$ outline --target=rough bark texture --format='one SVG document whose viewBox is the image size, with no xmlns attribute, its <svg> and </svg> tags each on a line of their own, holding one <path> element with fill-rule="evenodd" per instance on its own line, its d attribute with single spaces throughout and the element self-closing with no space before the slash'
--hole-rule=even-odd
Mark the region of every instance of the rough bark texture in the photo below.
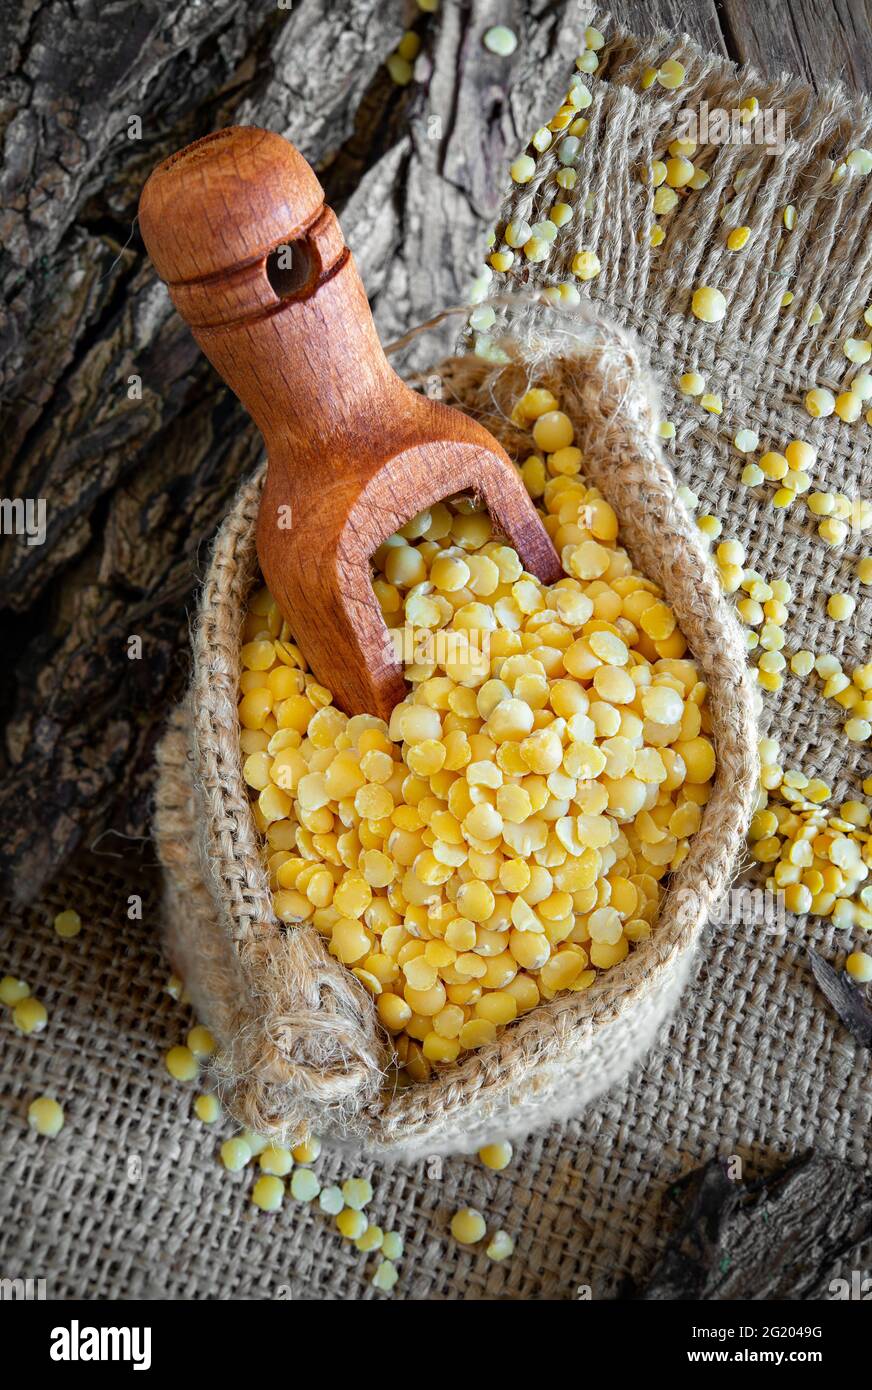
<svg viewBox="0 0 872 1390">
<path fill-rule="evenodd" d="M 138 192 L 153 163 L 204 133 L 230 122 L 262 124 L 287 134 L 318 169 L 358 260 L 383 336 L 390 339 L 443 306 L 464 300 L 498 201 L 507 161 L 555 102 L 576 53 L 580 10 L 572 0 L 445 0 L 437 17 L 375 0 L 295 0 L 289 9 L 271 0 L 195 2 L 191 0 L 23 0 L 0 20 L 0 246 L 0 409 L 3 497 L 47 500 L 47 536 L 42 546 L 4 535 L 0 549 L 0 602 L 6 621 L 4 657 L 12 675 L 0 698 L 5 734 L 0 760 L 0 815 L 6 828 L 0 855 L 18 897 L 33 897 L 73 850 L 108 828 L 139 837 L 146 830 L 155 730 L 185 677 L 187 624 L 199 560 L 232 491 L 260 453 L 256 433 L 194 346 L 144 256 L 135 221 Z M 698 41 L 761 66 L 806 66 L 812 79 L 840 75 L 862 87 L 872 66 L 864 0 L 839 0 L 824 21 L 814 0 L 756 4 L 623 0 L 611 6 L 615 20 L 642 28 L 687 28 Z M 412 85 L 396 87 L 383 66 L 410 18 L 424 41 Z M 510 61 L 486 52 L 480 35 L 496 21 L 511 24 L 522 40 Z"/>
<path fill-rule="evenodd" d="M 677 1225 L 665 1252 L 642 1288 L 627 1290 L 628 1295 L 647 1300 L 730 1300 L 833 1299 L 835 1280 L 850 1280 L 852 1270 L 866 1269 L 872 1226 L 872 1181 L 868 1175 L 832 1156 L 808 1154 L 759 1181 L 747 1183 L 730 1177 L 730 1162 L 716 1159 L 691 1173 L 667 1195 L 665 1217 L 678 1206 Z"/>
</svg>

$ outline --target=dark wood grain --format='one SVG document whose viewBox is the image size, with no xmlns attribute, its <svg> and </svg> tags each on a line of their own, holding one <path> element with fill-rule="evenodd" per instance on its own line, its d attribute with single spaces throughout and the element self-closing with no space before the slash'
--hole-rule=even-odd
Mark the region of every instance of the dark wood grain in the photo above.
<svg viewBox="0 0 872 1390">
<path fill-rule="evenodd" d="M 728 52 L 735 61 L 751 63 L 768 75 L 777 75 L 781 72 L 800 75 L 818 90 L 826 82 L 837 80 L 858 91 L 868 93 L 872 88 L 872 7 L 867 0 L 791 0 L 790 4 L 775 0 L 718 0 L 718 10 Z"/>
<path fill-rule="evenodd" d="M 729 1160 L 715 1159 L 688 1174 L 670 1188 L 663 1203 L 663 1219 L 673 1225 L 666 1250 L 641 1287 L 625 1289 L 625 1296 L 651 1300 L 815 1300 L 850 1297 L 852 1271 L 865 1270 L 872 1226 L 872 1180 L 868 1174 L 832 1155 L 807 1153 L 753 1182 L 743 1178 L 735 1155 Z"/>
<path fill-rule="evenodd" d="M 728 56 L 724 35 L 715 0 L 651 0 L 615 0 L 606 6 L 613 19 L 635 33 L 647 36 L 662 30 L 686 34 L 705 49 Z"/>
</svg>

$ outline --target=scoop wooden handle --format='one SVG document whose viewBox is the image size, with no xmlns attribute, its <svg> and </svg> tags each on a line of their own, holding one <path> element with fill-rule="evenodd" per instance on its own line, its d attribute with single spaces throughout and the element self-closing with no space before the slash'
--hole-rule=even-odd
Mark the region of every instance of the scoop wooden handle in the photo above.
<svg viewBox="0 0 872 1390">
<path fill-rule="evenodd" d="M 253 128 L 230 128 L 195 143 L 155 168 L 140 197 L 140 223 L 147 250 L 201 348 L 256 421 L 266 442 L 269 462 L 256 540 L 262 571 L 313 671 L 347 711 L 387 715 L 405 690 L 402 666 L 384 625 L 370 580 L 369 558 L 383 541 L 420 510 L 459 491 L 476 491 L 529 569 L 547 583 L 560 575 L 558 558 L 512 463 L 486 430 L 462 414 L 414 393 L 387 364 L 354 262 L 316 176 L 294 147 L 278 135 Z"/>
<path fill-rule="evenodd" d="M 328 454 L 335 460 L 345 441 L 351 454 L 358 453 L 361 422 L 382 411 L 390 411 L 407 390 L 385 359 L 353 259 L 314 172 L 292 144 L 276 134 L 255 128 L 233 127 L 200 140 L 158 166 L 145 185 L 140 202 L 140 228 L 151 259 L 203 351 L 249 411 L 263 435 L 271 462 L 293 455 L 298 466 L 320 466 Z"/>
</svg>

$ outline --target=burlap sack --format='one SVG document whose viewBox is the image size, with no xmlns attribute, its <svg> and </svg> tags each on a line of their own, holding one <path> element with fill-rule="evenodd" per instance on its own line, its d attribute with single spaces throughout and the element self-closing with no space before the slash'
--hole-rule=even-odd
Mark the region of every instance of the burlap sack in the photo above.
<svg viewBox="0 0 872 1390">
<path fill-rule="evenodd" d="M 529 304 L 513 318 L 504 346 L 515 361 L 493 366 L 472 355 L 452 358 L 436 369 L 452 399 L 484 420 L 515 457 L 528 443 L 507 417 L 530 377 L 553 390 L 576 424 L 586 472 L 619 513 L 623 540 L 638 567 L 662 586 L 707 682 L 718 765 L 714 789 L 687 858 L 674 876 L 652 936 L 584 992 L 555 998 L 507 1027 L 496 1041 L 424 1082 L 391 1094 L 382 1081 L 390 1043 L 378 1024 L 371 998 L 310 925 L 287 928 L 276 920 L 242 772 L 236 711 L 241 633 L 247 598 L 258 577 L 254 539 L 262 472 L 242 489 L 217 539 L 205 583 L 194 638 L 194 673 L 186 707 L 161 745 L 154 834 L 167 875 L 166 924 L 168 951 L 192 995 L 198 1014 L 217 1036 L 224 1097 L 234 1116 L 257 1131 L 292 1136 L 307 1127 L 387 1153 L 473 1151 L 493 1132 L 520 1134 L 585 1105 L 625 1073 L 677 1001 L 701 926 L 728 885 L 756 796 L 758 772 L 753 688 L 741 633 L 694 523 L 675 493 L 674 475 L 662 460 L 654 432 L 659 410 L 637 342 L 587 307 L 571 315 Z"/>
<path fill-rule="evenodd" d="M 738 483 L 741 463 L 729 444 L 736 429 L 750 424 L 764 443 L 811 437 L 821 452 L 813 483 L 868 497 L 872 489 L 867 427 L 808 421 L 801 395 L 814 382 L 836 388 L 849 370 L 840 343 L 859 328 L 863 286 L 872 285 L 871 179 L 832 189 L 824 160 L 872 140 L 870 103 L 833 86 L 817 96 L 804 86 L 742 73 L 666 33 L 642 41 L 602 23 L 608 38 L 590 129 L 585 137 L 603 271 L 590 293 L 643 339 L 663 385 L 664 412 L 678 427 L 669 455 L 678 476 L 746 547 L 750 563 L 766 576 L 786 575 L 795 589 L 786 631 L 789 647 L 833 652 L 851 665 L 869 645 L 872 605 L 855 581 L 856 544 L 826 552 L 802 508 L 779 512 Z M 294 1204 L 270 1219 L 250 1207 L 251 1174 L 229 1175 L 217 1160 L 217 1146 L 233 1126 L 203 1127 L 191 1114 L 192 1092 L 167 1077 L 161 1055 L 184 1037 L 193 1015 L 166 994 L 167 966 L 159 947 L 159 880 L 152 863 L 109 838 L 94 856 L 80 856 L 35 909 L 9 921 L 3 970 L 27 978 L 49 1009 L 49 1026 L 37 1039 L 5 1031 L 0 1068 L 0 1157 L 7 1200 L 0 1237 L 3 1274 L 43 1276 L 52 1298 L 272 1298 L 286 1286 L 294 1299 L 371 1299 L 373 1267 L 310 1206 Z M 738 1154 L 752 1176 L 811 1146 L 867 1166 L 872 1109 L 868 1056 L 835 1020 L 811 982 L 804 949 L 808 943 L 837 964 L 856 939 L 823 918 L 789 918 L 780 936 L 747 919 L 705 928 L 682 1003 L 642 1061 L 587 1108 L 527 1138 L 499 1175 L 463 1158 L 396 1163 L 386 1174 L 374 1160 L 355 1163 L 375 1184 L 371 1220 L 400 1230 L 407 1244 L 394 1297 L 438 1300 L 575 1298 L 583 1285 L 598 1299 L 614 1296 L 628 1278 L 644 1278 L 671 1230 L 661 1199 L 682 1173 L 716 1155 Z M 760 193 L 740 203 L 739 218 L 763 197 L 757 244 L 738 259 L 719 248 L 717 216 L 701 197 L 672 218 L 665 254 L 624 244 L 646 220 L 647 195 L 635 178 L 635 163 L 662 154 L 686 92 L 639 91 L 638 75 L 674 52 L 686 63 L 692 103 L 733 105 L 747 95 L 789 111 L 791 143 L 785 157 L 723 147 L 708 164 L 717 188 L 722 167 L 747 162 L 764 173 Z M 844 740 L 841 713 L 815 683 L 788 675 L 782 694 L 764 700 L 762 726 L 781 740 L 783 764 L 828 779 L 837 799 L 859 795 L 869 752 Z M 469 1203 L 515 1237 L 515 1256 L 499 1264 L 447 1237 L 450 1215 Z M 679 291 L 695 283 L 701 261 L 731 302 L 725 329 L 713 333 L 688 320 Z M 719 419 L 671 389 L 675 372 L 696 366 L 725 400 Z M 27 1106 L 40 1093 L 62 1100 L 68 1123 L 50 1143 L 27 1130 Z M 830 623 L 823 599 L 837 587 L 859 599 L 854 623 Z M 342 1150 L 328 1145 L 317 1165 L 322 1184 L 343 1180 L 352 1171 Z M 58 941 L 52 915 L 71 904 L 81 912 L 85 928 L 75 942 Z M 800 243 L 777 233 L 777 209 L 794 201 L 809 231 Z M 828 312 L 815 331 L 804 327 L 805 309 L 817 298 Z M 768 307 L 786 283 L 797 296 L 783 317 Z M 143 919 L 128 917 L 129 896 L 142 898 Z"/>
</svg>

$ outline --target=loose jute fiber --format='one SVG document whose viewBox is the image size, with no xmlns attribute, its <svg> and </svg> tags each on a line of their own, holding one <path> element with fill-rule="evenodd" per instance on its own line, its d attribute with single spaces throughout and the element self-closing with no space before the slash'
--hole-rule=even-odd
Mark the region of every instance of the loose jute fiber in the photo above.
<svg viewBox="0 0 872 1390">
<path fill-rule="evenodd" d="M 733 434 L 747 425 L 767 448 L 801 436 L 819 449 L 813 485 L 872 495 L 867 426 L 808 420 L 801 399 L 811 384 L 838 389 L 850 370 L 840 345 L 857 330 L 872 280 L 872 178 L 832 186 L 830 160 L 872 142 L 869 102 L 832 86 L 821 92 L 735 68 L 669 33 L 642 40 L 597 20 L 607 38 L 593 92 L 575 206 L 592 205 L 570 237 L 597 250 L 603 267 L 590 296 L 643 341 L 661 383 L 664 414 L 677 425 L 669 461 L 763 576 L 787 576 L 795 593 L 786 632 L 789 648 L 833 652 L 851 667 L 863 656 L 872 628 L 872 600 L 855 582 L 857 545 L 826 551 L 802 506 L 776 512 L 761 491 L 742 487 Z M 9 1199 L 0 1235 L 0 1271 L 46 1278 L 49 1298 L 274 1299 L 282 1286 L 296 1299 L 374 1299 L 373 1268 L 311 1205 L 289 1203 L 273 1218 L 251 1208 L 252 1173 L 226 1174 L 216 1156 L 233 1125 L 204 1126 L 191 1115 L 192 1092 L 167 1076 L 161 1056 L 184 1037 L 194 1015 L 166 993 L 168 968 L 159 943 L 158 872 L 110 840 L 94 856 L 80 856 L 36 906 L 9 924 L 3 970 L 27 979 L 49 1010 L 49 1026 L 38 1038 L 17 1036 L 6 1021 L 0 1065 L 0 1170 Z M 356 1158 L 353 1170 L 374 1180 L 371 1219 L 406 1240 L 395 1299 L 575 1299 L 583 1285 L 598 1299 L 614 1296 L 626 1278 L 644 1278 L 671 1231 L 662 1196 L 684 1172 L 718 1154 L 740 1156 L 751 1178 L 811 1146 L 865 1165 L 872 1117 L 868 1056 L 832 1016 L 810 980 L 805 945 L 838 963 L 854 940 L 826 918 L 788 918 L 781 931 L 745 916 L 705 927 L 680 1004 L 643 1059 L 590 1105 L 527 1137 L 501 1174 L 465 1158 L 400 1160 L 387 1171 L 375 1160 Z M 706 153 L 712 183 L 668 218 L 665 246 L 653 253 L 638 230 L 650 227 L 650 192 L 637 177 L 638 166 L 663 155 L 682 105 L 733 108 L 748 95 L 787 115 L 788 146 L 783 153 L 728 145 Z M 843 712 L 814 683 L 788 675 L 778 697 L 765 697 L 760 723 L 781 742 L 782 764 L 828 780 L 837 802 L 860 793 L 869 753 L 842 736 Z M 223 945 L 200 857 L 185 852 L 205 824 L 193 801 L 189 732 L 163 749 L 179 796 L 164 807 L 164 848 L 177 843 L 170 909 L 207 920 Z M 515 1255 L 498 1264 L 447 1236 L 450 1215 L 471 1204 L 515 1238 Z M 752 169 L 734 212 L 757 233 L 743 255 L 724 251 L 718 209 L 740 166 Z M 729 301 L 726 322 L 714 330 L 690 318 L 686 303 L 695 283 L 720 286 Z M 254 564 L 249 537 L 257 486 L 250 484 L 229 521 L 234 570 Z M 268 907 L 252 841 L 234 884 L 236 899 L 261 921 Z M 27 1107 L 41 1093 L 63 1101 L 67 1125 L 53 1142 L 27 1130 Z M 676 373 L 696 368 L 723 398 L 723 415 L 714 418 L 673 388 Z M 639 90 L 640 74 L 674 54 L 687 67 L 687 83 L 676 93 Z M 825 595 L 837 589 L 858 596 L 856 621 L 834 625 L 825 614 Z M 342 1149 L 327 1144 L 317 1166 L 322 1184 L 341 1181 L 353 1171 Z M 248 824 L 242 795 L 215 832 L 228 851 Z M 85 924 L 75 943 L 57 939 L 52 915 L 73 905 Z M 230 698 L 238 643 L 230 639 L 214 663 Z M 560 241 L 556 261 L 535 267 L 531 285 L 569 277 Z M 779 208 L 794 203 L 803 239 L 775 233 Z M 544 175 L 536 190 L 514 189 L 508 212 L 547 195 Z M 219 769 L 197 795 L 227 806 Z M 816 329 L 805 325 L 806 310 L 817 299 L 827 312 Z M 128 915 L 131 894 L 142 900 L 142 919 Z M 796 295 L 787 312 L 777 310 L 785 287 Z M 223 740 L 233 750 L 235 709 Z M 624 1021 L 609 1033 L 620 1052 Z M 496 1119 L 488 1139 L 505 1135 Z M 471 406 L 482 381 L 469 384 Z"/>
<path fill-rule="evenodd" d="M 754 693 L 741 632 L 693 521 L 676 495 L 674 475 L 661 458 L 655 432 L 659 409 L 639 343 L 589 306 L 569 314 L 524 302 L 503 345 L 514 359 L 496 366 L 470 354 L 449 359 L 436 369 L 452 399 L 488 425 L 512 455 L 518 456 L 526 441 L 507 418 L 531 378 L 552 390 L 576 424 L 586 474 L 618 512 L 623 541 L 639 569 L 660 584 L 706 680 L 718 765 L 714 789 L 686 859 L 674 875 L 650 940 L 637 944 L 624 962 L 599 976 L 588 991 L 556 998 L 506 1027 L 496 1041 L 422 1083 L 394 1091 L 383 1088 L 389 1041 L 378 1024 L 371 998 L 310 924 L 290 927 L 276 921 L 244 783 L 236 712 L 242 622 L 257 570 L 254 535 L 263 471 L 242 489 L 217 539 L 203 591 L 194 639 L 194 675 L 186 706 L 161 746 L 155 833 L 167 876 L 166 921 L 168 950 L 201 1016 L 219 1039 L 218 1065 L 225 1102 L 242 1124 L 287 1138 L 309 1128 L 389 1153 L 472 1151 L 494 1132 L 521 1133 L 586 1105 L 622 1075 L 648 1044 L 677 1000 L 701 926 L 729 883 L 758 789 Z"/>
</svg>

